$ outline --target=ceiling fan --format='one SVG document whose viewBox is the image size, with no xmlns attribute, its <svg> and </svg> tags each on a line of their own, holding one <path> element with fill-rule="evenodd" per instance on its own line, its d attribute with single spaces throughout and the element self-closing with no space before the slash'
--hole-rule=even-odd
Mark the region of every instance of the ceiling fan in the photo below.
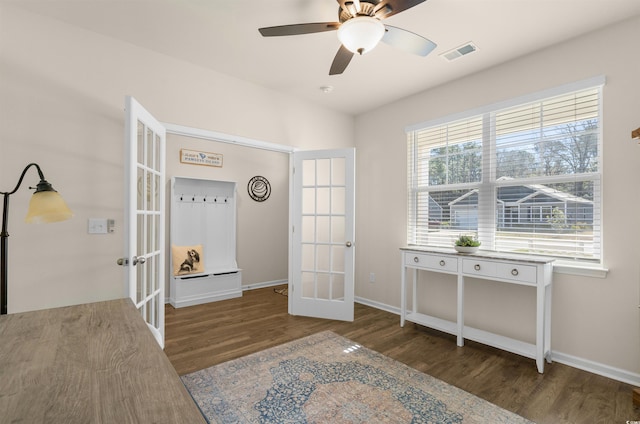
<svg viewBox="0 0 640 424">
<path fill-rule="evenodd" d="M 343 73 L 355 53 L 362 54 L 369 52 L 381 41 L 407 52 L 426 57 L 437 46 L 434 42 L 415 33 L 399 28 L 382 24 L 382 20 L 422 3 L 427 0 L 337 0 L 339 8 L 338 14 L 339 22 L 306 23 L 260 28 L 259 32 L 265 37 L 298 35 L 336 30 L 341 45 L 330 67 L 329 76 Z"/>
</svg>

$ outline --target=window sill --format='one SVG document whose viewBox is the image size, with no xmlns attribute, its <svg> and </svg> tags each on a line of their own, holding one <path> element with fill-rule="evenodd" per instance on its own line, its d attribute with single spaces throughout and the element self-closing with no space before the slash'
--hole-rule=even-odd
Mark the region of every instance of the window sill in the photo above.
<svg viewBox="0 0 640 424">
<path fill-rule="evenodd" d="M 584 264 L 578 265 L 574 264 L 564 263 L 561 261 L 556 261 L 553 265 L 553 272 L 556 274 L 565 274 L 570 275 L 583 276 L 595 278 L 606 278 L 609 270 L 605 268 L 600 265 L 590 265 Z"/>
</svg>

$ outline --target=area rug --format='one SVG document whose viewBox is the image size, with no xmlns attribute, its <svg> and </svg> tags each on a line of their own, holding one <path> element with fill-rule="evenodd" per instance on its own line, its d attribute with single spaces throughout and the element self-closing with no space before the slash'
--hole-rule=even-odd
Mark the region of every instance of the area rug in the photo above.
<svg viewBox="0 0 640 424">
<path fill-rule="evenodd" d="M 476 423 L 530 423 L 530 421 L 470 394 L 329 331 L 325 331 L 288 343 L 183 376 L 182 380 L 209 423 Z"/>
</svg>

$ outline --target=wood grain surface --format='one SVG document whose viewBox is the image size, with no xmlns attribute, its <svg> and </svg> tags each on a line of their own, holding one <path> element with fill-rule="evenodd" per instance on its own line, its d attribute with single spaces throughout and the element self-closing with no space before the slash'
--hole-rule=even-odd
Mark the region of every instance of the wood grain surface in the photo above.
<svg viewBox="0 0 640 424">
<path fill-rule="evenodd" d="M 156 342 L 137 310 L 129 299 L 115 300 L 46 310 L 0 316 L 0 423 L 205 423 L 199 410 L 182 384 L 176 372 Z"/>
</svg>

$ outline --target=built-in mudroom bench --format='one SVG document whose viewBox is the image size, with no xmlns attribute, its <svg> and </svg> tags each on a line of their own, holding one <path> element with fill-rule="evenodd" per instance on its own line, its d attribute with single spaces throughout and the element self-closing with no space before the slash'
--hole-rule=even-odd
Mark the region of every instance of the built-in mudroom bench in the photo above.
<svg viewBox="0 0 640 424">
<path fill-rule="evenodd" d="M 456 253 L 453 249 L 418 247 L 405 247 L 400 249 L 402 254 L 401 291 L 401 327 L 408 321 L 429 327 L 458 336 L 456 345 L 463 347 L 465 338 L 535 359 L 538 371 L 544 373 L 544 358 L 551 362 L 551 312 L 552 266 L 553 258 L 522 255 L 511 255 L 494 252 L 479 251 L 475 253 L 465 254 Z M 481 329 L 468 326 L 464 324 L 465 295 L 464 285 L 466 277 L 496 281 L 508 284 L 528 286 L 536 290 L 536 340 L 534 344 L 492 333 Z M 457 284 L 457 308 L 456 321 L 445 320 L 418 311 L 417 287 L 418 270 L 455 275 Z M 409 310 L 407 304 L 407 268 L 412 270 L 412 304 Z"/>
<path fill-rule="evenodd" d="M 171 249 L 170 304 L 177 308 L 242 296 L 242 284 L 241 271 L 238 267 L 236 259 L 236 183 L 232 182 L 181 177 L 172 177 L 171 184 L 170 236 Z"/>
</svg>

